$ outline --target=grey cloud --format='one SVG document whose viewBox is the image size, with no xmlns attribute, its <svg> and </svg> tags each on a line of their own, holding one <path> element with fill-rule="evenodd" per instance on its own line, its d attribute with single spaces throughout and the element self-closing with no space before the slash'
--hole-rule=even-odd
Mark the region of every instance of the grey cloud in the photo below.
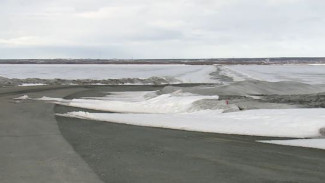
<svg viewBox="0 0 325 183">
<path fill-rule="evenodd" d="M 153 1 L 147 0 L 34 0 L 27 1 L 22 0 L 1 0 L 0 5 L 0 58 L 29 57 L 45 57 L 126 58 L 134 57 L 143 58 L 157 58 L 232 57 L 295 56 L 323 56 L 325 45 L 324 21 L 325 13 L 322 9 L 325 4 L 323 0 L 244 0 L 157 0 Z"/>
</svg>

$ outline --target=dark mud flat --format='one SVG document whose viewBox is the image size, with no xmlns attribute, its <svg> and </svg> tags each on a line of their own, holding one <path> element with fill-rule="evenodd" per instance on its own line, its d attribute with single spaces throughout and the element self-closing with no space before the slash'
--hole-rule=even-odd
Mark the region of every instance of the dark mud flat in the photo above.
<svg viewBox="0 0 325 183">
<path fill-rule="evenodd" d="M 61 134 L 99 177 L 104 182 L 130 182 L 134 183 L 173 182 L 177 183 L 184 182 L 261 182 L 325 182 L 325 151 L 321 150 L 259 143 L 254 141 L 268 138 L 257 137 L 203 133 L 135 126 L 77 119 L 61 117 L 56 117 Z M 79 92 L 73 95 L 69 95 L 68 98 L 73 98 L 92 95 L 100 95 L 102 90 L 92 89 L 85 92 Z M 120 86 L 104 89 L 119 91 L 146 89 L 139 87 L 127 87 Z M 74 108 L 56 105 L 54 111 L 60 113 L 75 110 Z"/>
</svg>

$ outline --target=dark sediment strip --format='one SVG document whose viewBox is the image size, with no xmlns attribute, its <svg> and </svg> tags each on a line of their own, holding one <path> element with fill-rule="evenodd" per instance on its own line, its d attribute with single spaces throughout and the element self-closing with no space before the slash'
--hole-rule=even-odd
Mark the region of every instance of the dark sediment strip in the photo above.
<svg viewBox="0 0 325 183">
<path fill-rule="evenodd" d="M 128 125 L 60 117 L 56 117 L 59 128 L 63 136 L 89 165 L 98 176 L 105 182 L 139 182 L 143 183 L 150 182 L 254 182 L 323 182 L 325 178 L 325 152 L 321 150 L 258 143 L 254 140 L 269 139 L 270 138 L 191 132 Z M 66 98 L 78 98 L 84 96 L 95 96 L 102 95 L 102 92 L 115 91 L 157 90 L 158 87 L 124 86 L 114 87 L 95 87 L 89 90 L 70 95 Z M 62 113 L 76 109 L 69 107 L 56 105 L 54 110 L 58 113 Z"/>
</svg>

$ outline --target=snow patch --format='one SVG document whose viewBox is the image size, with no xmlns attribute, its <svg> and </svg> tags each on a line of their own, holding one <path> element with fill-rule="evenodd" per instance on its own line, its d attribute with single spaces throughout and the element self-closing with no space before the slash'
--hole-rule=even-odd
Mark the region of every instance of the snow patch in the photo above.
<svg viewBox="0 0 325 183">
<path fill-rule="evenodd" d="M 47 84 L 39 83 L 24 83 L 17 86 L 43 86 Z"/>
<path fill-rule="evenodd" d="M 309 64 L 307 65 L 316 66 L 325 66 L 325 64 Z"/>
<path fill-rule="evenodd" d="M 74 107 L 113 112 L 132 113 L 176 113 L 191 112 L 201 110 L 200 108 L 193 105 L 194 102 L 206 99 L 213 99 L 217 100 L 219 96 L 207 96 L 197 95 L 189 93 L 184 93 L 180 91 L 177 91 L 170 94 L 166 94 L 155 96 L 149 96 L 149 94 L 154 95 L 150 92 L 143 93 L 139 92 L 136 93 L 126 92 L 118 94 L 109 95 L 101 98 L 97 97 L 94 99 L 84 99 L 86 98 L 67 100 L 47 97 L 43 97 L 37 100 L 45 100 L 54 101 L 58 104 Z"/>
<path fill-rule="evenodd" d="M 61 103 L 65 102 L 66 103 L 70 101 L 65 99 L 60 98 L 56 98 L 43 96 L 44 97 L 38 98 L 33 99 L 35 100 L 46 101 L 50 101 L 54 102 Z"/>
<path fill-rule="evenodd" d="M 156 92 L 112 92 L 111 94 L 104 97 L 92 97 L 77 99 L 66 100 L 66 99 L 48 97 L 44 97 L 36 99 L 37 100 L 51 101 L 57 104 L 81 108 L 112 112 L 131 113 L 177 113 L 192 112 L 201 110 L 200 106 L 194 105 L 193 104 L 198 101 L 206 99 L 212 99 L 216 100 L 220 97 L 216 95 L 212 96 L 197 95 L 190 93 L 184 93 L 180 90 L 179 90 L 169 94 L 157 95 L 156 96 Z"/>
</svg>

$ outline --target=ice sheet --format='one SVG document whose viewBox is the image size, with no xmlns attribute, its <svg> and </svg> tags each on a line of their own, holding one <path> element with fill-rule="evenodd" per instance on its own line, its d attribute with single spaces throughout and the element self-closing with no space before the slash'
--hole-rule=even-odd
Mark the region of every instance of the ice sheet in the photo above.
<svg viewBox="0 0 325 183">
<path fill-rule="evenodd" d="M 227 75 L 230 77 L 234 78 L 235 81 L 240 81 L 248 79 L 252 79 L 268 81 L 274 82 L 279 81 L 292 81 L 301 82 L 309 84 L 325 84 L 325 65 L 235 65 L 231 66 L 223 66 L 223 74 Z"/>
<path fill-rule="evenodd" d="M 78 64 L 66 65 L 54 64 L 14 64 L 1 64 L 0 69 L 0 76 L 11 78 L 25 79 L 30 78 L 53 79 L 57 78 L 62 79 L 91 79 L 95 80 L 108 79 L 136 78 L 145 79 L 152 77 L 172 78 L 184 83 L 212 83 L 216 81 L 211 79 L 209 74 L 216 70 L 215 66 L 195 65 L 124 65 L 107 65 L 85 64 L 86 65 Z"/>
</svg>

